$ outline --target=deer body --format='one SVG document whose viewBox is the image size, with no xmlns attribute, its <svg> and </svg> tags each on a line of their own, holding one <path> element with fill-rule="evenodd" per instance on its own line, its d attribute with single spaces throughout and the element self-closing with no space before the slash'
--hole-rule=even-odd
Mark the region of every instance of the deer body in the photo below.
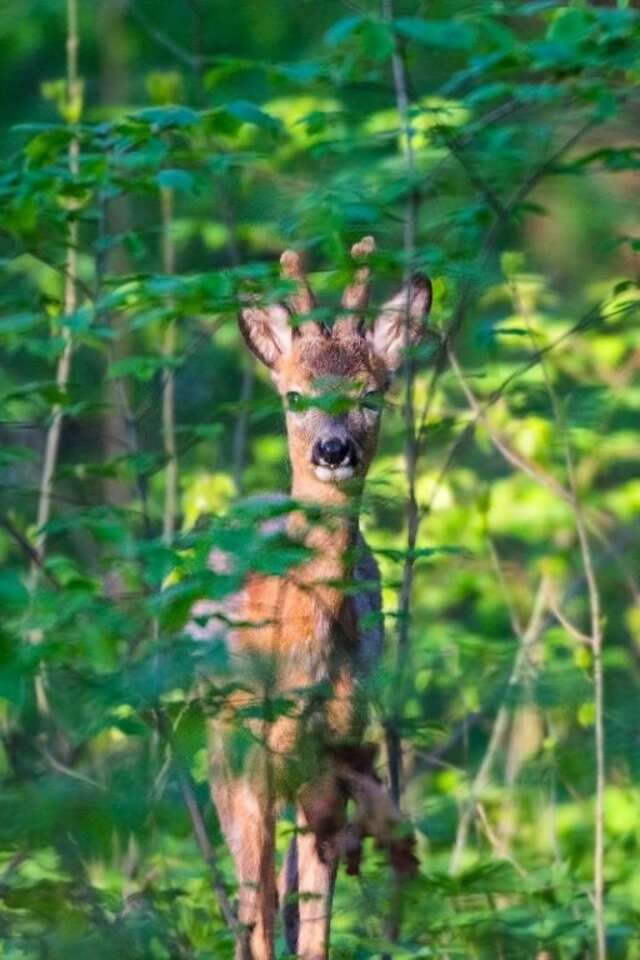
<svg viewBox="0 0 640 960">
<path fill-rule="evenodd" d="M 284 273 L 297 283 L 290 305 L 247 306 L 241 311 L 240 327 L 252 351 L 267 365 L 287 408 L 287 431 L 292 472 L 292 497 L 301 504 L 321 505 L 327 514 L 309 521 L 303 509 L 292 512 L 286 521 L 287 535 L 310 549 L 309 560 L 281 576 L 252 575 L 233 604 L 233 618 L 245 625 L 233 631 L 228 642 L 245 682 L 228 700 L 230 714 L 247 709 L 258 697 L 286 697 L 290 707 L 270 718 L 258 717 L 248 722 L 261 745 L 253 749 L 240 770 L 234 765 L 228 730 L 217 722 L 212 733 L 211 765 L 213 798 L 235 863 L 239 884 L 239 920 L 248 929 L 248 944 L 238 946 L 238 957 L 272 960 L 277 897 L 274 849 L 275 816 L 282 797 L 298 804 L 297 871 L 289 870 L 288 890 L 300 893 L 291 949 L 303 960 L 326 960 L 332 891 L 339 858 L 344 855 L 351 873 L 357 869 L 361 836 L 373 835 L 400 870 L 414 866 L 411 841 L 397 837 L 399 816 L 373 769 L 374 752 L 361 742 L 366 718 L 360 684 L 367 665 L 381 652 L 382 627 L 362 624 L 365 612 L 380 610 L 377 568 L 358 531 L 358 510 L 363 481 L 376 448 L 382 397 L 406 343 L 418 340 L 430 301 L 429 282 L 420 277 L 383 309 L 370 332 L 365 329 L 362 315 L 368 295 L 368 267 L 361 264 L 343 299 L 344 310 L 329 331 L 308 318 L 315 304 L 297 256 L 289 251 L 282 258 Z M 357 260 L 373 252 L 373 240 L 367 237 L 351 251 Z M 355 801 L 355 820 L 347 823 L 347 799 Z M 362 582 L 362 592 L 344 591 L 344 583 Z M 291 324 L 292 314 L 305 321 L 295 329 Z M 345 402 L 331 405 L 336 394 Z"/>
</svg>

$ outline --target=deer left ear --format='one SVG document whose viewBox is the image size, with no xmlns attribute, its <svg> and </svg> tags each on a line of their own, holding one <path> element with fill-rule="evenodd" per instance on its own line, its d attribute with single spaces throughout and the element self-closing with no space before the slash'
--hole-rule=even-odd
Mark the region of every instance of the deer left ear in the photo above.
<svg viewBox="0 0 640 960">
<path fill-rule="evenodd" d="M 264 306 L 252 303 L 242 306 L 239 316 L 239 324 L 241 332 L 247 344 L 255 356 L 266 366 L 273 371 L 278 365 L 283 356 L 290 352 L 292 344 L 292 329 L 289 323 L 290 317 L 288 310 L 282 304 L 275 304 Z"/>
<path fill-rule="evenodd" d="M 423 274 L 415 274 L 403 289 L 383 306 L 372 327 L 366 335 L 375 353 L 379 356 L 390 371 L 394 372 L 400 365 L 407 340 L 406 326 L 408 322 L 408 344 L 413 345 L 418 344 L 425 334 L 425 320 L 430 310 L 432 299 L 432 289 L 430 280 Z"/>
</svg>

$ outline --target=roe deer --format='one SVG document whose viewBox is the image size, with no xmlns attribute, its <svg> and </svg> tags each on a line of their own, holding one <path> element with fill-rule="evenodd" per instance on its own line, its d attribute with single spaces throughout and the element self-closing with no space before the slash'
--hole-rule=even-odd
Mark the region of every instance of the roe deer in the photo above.
<svg viewBox="0 0 640 960">
<path fill-rule="evenodd" d="M 274 847 L 276 805 L 283 795 L 296 802 L 298 812 L 297 863 L 289 862 L 287 893 L 296 892 L 291 878 L 297 872 L 297 942 L 288 944 L 304 960 L 326 960 L 332 892 L 339 858 L 345 856 L 349 872 L 357 871 L 360 837 L 370 835 L 387 851 L 396 870 L 409 873 L 416 866 L 411 837 L 402 836 L 400 816 L 373 769 L 374 750 L 361 742 L 365 719 L 359 689 L 367 661 L 380 652 L 383 628 L 362 623 L 367 611 L 380 611 L 378 568 L 358 532 L 358 508 L 363 482 L 376 448 L 382 397 L 401 361 L 405 345 L 419 342 L 431 301 L 430 281 L 421 274 L 384 306 L 370 328 L 365 320 L 369 283 L 368 256 L 374 251 L 373 239 L 368 236 L 352 248 L 357 270 L 342 299 L 342 309 L 331 329 L 313 320 L 314 298 L 297 254 L 286 250 L 280 263 L 295 290 L 288 304 L 261 305 L 250 301 L 241 308 L 240 327 L 249 348 L 269 370 L 286 407 L 286 424 L 292 472 L 291 496 L 299 505 L 286 520 L 286 534 L 309 548 L 309 560 L 281 576 L 252 574 L 232 606 L 238 624 L 231 632 L 229 647 L 248 683 L 228 698 L 229 715 L 256 703 L 256 687 L 297 704 L 266 720 L 251 720 L 263 743 L 250 751 L 242 769 L 233 768 L 232 729 L 219 719 L 213 723 L 211 762 L 212 794 L 235 863 L 239 885 L 239 922 L 245 927 L 252 960 L 272 960 L 277 902 Z M 346 822 L 347 800 L 354 800 L 354 821 Z M 343 589 L 348 580 L 363 583 L 361 592 Z M 305 504 L 321 505 L 326 515 L 305 511 Z M 247 957 L 247 945 L 240 945 L 236 956 Z"/>
</svg>

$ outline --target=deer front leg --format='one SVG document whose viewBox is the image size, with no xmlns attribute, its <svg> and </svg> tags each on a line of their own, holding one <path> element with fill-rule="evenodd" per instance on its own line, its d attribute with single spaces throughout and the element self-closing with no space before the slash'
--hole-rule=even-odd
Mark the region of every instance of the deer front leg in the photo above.
<svg viewBox="0 0 640 960">
<path fill-rule="evenodd" d="M 320 783 L 306 788 L 301 795 L 298 816 L 299 833 L 297 837 L 298 879 L 298 904 L 299 926 L 297 954 L 300 960 L 326 960 L 328 955 L 332 899 L 340 851 L 340 838 L 345 822 L 346 798 L 343 790 L 335 777 L 329 773 Z"/>
<path fill-rule="evenodd" d="M 274 960 L 274 922 L 277 905 L 274 850 L 274 809 L 266 790 L 262 790 L 255 784 L 239 778 L 214 781 L 212 792 L 224 835 L 234 860 L 239 887 L 239 906 L 238 917 L 240 924 L 248 929 L 248 942 L 252 960 Z M 236 945 L 236 960 L 245 960 L 246 954 L 241 943 Z"/>
</svg>

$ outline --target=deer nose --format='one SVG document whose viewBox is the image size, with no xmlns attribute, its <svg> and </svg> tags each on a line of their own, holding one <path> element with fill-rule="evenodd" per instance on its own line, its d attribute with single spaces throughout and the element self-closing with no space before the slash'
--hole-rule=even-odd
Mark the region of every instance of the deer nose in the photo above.
<svg viewBox="0 0 640 960">
<path fill-rule="evenodd" d="M 352 442 L 348 438 L 331 437 L 317 441 L 313 448 L 312 459 L 315 464 L 325 466 L 336 467 L 344 464 L 348 462 L 351 466 L 355 461 L 355 448 Z"/>
</svg>

